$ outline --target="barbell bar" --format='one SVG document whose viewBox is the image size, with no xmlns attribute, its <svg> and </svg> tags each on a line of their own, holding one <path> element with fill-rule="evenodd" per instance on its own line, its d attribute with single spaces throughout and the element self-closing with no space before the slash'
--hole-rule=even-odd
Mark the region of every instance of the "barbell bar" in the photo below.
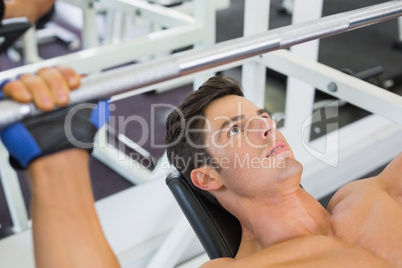
<svg viewBox="0 0 402 268">
<path fill-rule="evenodd" d="M 212 68 L 269 52 L 274 50 L 281 49 L 312 40 L 327 37 L 396 18 L 402 15 L 402 0 L 396 0 L 329 16 L 306 22 L 290 25 L 254 35 L 222 42 L 210 47 L 197 50 L 193 50 L 175 54 L 166 58 L 114 69 L 91 75 L 82 79 L 81 87 L 71 93 L 70 104 L 74 104 L 97 100 L 105 99 L 115 95 L 160 82 Z M 0 104 L 0 130 L 27 117 L 43 113 L 37 109 L 33 103 L 23 104 L 10 100 L 2 100 Z"/>
</svg>

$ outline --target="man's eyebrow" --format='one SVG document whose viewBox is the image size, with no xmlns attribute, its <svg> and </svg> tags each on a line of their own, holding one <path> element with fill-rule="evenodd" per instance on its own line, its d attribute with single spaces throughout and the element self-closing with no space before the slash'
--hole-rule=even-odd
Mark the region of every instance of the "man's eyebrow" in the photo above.
<svg viewBox="0 0 402 268">
<path fill-rule="evenodd" d="M 260 109 L 257 111 L 257 115 L 261 115 L 265 113 L 267 113 L 269 116 L 269 113 L 264 109 Z"/>
<path fill-rule="evenodd" d="M 223 122 L 220 128 L 220 130 L 224 129 L 225 127 L 234 121 L 237 121 L 245 118 L 245 115 L 243 114 L 229 118 Z M 260 109 L 256 111 L 257 115 L 261 115 L 265 113 L 269 114 L 268 113 L 265 109 Z"/>
<path fill-rule="evenodd" d="M 242 115 L 235 116 L 228 119 L 223 122 L 220 128 L 220 130 L 224 129 L 225 127 L 234 121 L 237 121 L 246 117 L 245 116 L 244 114 L 240 114 Z"/>
</svg>

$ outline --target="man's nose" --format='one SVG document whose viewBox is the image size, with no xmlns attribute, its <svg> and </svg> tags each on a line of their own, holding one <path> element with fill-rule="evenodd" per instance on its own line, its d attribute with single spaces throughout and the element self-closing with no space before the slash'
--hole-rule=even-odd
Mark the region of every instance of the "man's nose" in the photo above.
<svg viewBox="0 0 402 268">
<path fill-rule="evenodd" d="M 276 128 L 276 122 L 270 118 L 264 118 L 261 120 L 262 128 L 263 126 L 261 133 L 260 131 L 261 139 L 265 139 L 263 140 L 270 138 L 273 140 L 275 140 Z"/>
<path fill-rule="evenodd" d="M 262 140 L 271 139 L 271 141 L 275 141 L 276 127 L 276 122 L 270 118 L 255 118 L 252 123 L 252 127 L 250 128 L 251 132 L 255 133 L 257 135 L 258 139 Z"/>
</svg>

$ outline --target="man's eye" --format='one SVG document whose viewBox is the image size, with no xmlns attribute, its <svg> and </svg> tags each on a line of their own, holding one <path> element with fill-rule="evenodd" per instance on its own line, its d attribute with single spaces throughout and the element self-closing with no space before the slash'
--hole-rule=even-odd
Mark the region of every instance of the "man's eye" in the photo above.
<svg viewBox="0 0 402 268">
<path fill-rule="evenodd" d="M 239 127 L 235 126 L 233 127 L 229 130 L 229 136 L 233 136 L 241 132 L 241 129 Z"/>
</svg>

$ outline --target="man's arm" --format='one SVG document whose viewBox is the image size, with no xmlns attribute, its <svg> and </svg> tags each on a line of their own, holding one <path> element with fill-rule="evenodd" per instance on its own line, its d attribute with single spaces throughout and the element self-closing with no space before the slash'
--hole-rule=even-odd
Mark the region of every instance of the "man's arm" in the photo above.
<svg viewBox="0 0 402 268">
<path fill-rule="evenodd" d="M 16 17 L 26 17 L 31 23 L 35 23 L 35 22 L 49 11 L 53 4 L 54 4 L 55 0 L 3 0 L 5 5 L 5 10 L 4 14 L 3 19 L 6 19 Z"/>
<path fill-rule="evenodd" d="M 92 267 L 96 268 L 103 267 L 120 267 L 118 261 L 107 242 L 104 235 L 95 210 L 88 167 L 88 152 L 78 149 L 72 149 L 34 160 L 29 167 L 29 176 L 32 192 L 32 200 L 31 209 L 36 267 Z"/>
<path fill-rule="evenodd" d="M 40 157 L 32 161 L 28 167 L 29 178 L 32 194 L 31 212 L 33 225 L 34 246 L 36 266 L 41 268 L 52 267 L 119 267 L 118 261 L 107 242 L 100 225 L 94 206 L 94 200 L 91 187 L 88 163 L 88 150 L 76 149 L 69 149 L 60 152 Z M 36 75 L 28 74 L 21 75 L 18 80 L 10 82 L 3 87 L 4 93 L 14 99 L 22 102 L 33 101 L 42 110 L 47 111 L 52 110 L 55 105 L 64 106 L 68 104 L 69 96 L 69 90 L 78 87 L 80 82 L 79 76 L 70 68 L 60 66 L 53 68 L 42 68 Z"/>
</svg>

